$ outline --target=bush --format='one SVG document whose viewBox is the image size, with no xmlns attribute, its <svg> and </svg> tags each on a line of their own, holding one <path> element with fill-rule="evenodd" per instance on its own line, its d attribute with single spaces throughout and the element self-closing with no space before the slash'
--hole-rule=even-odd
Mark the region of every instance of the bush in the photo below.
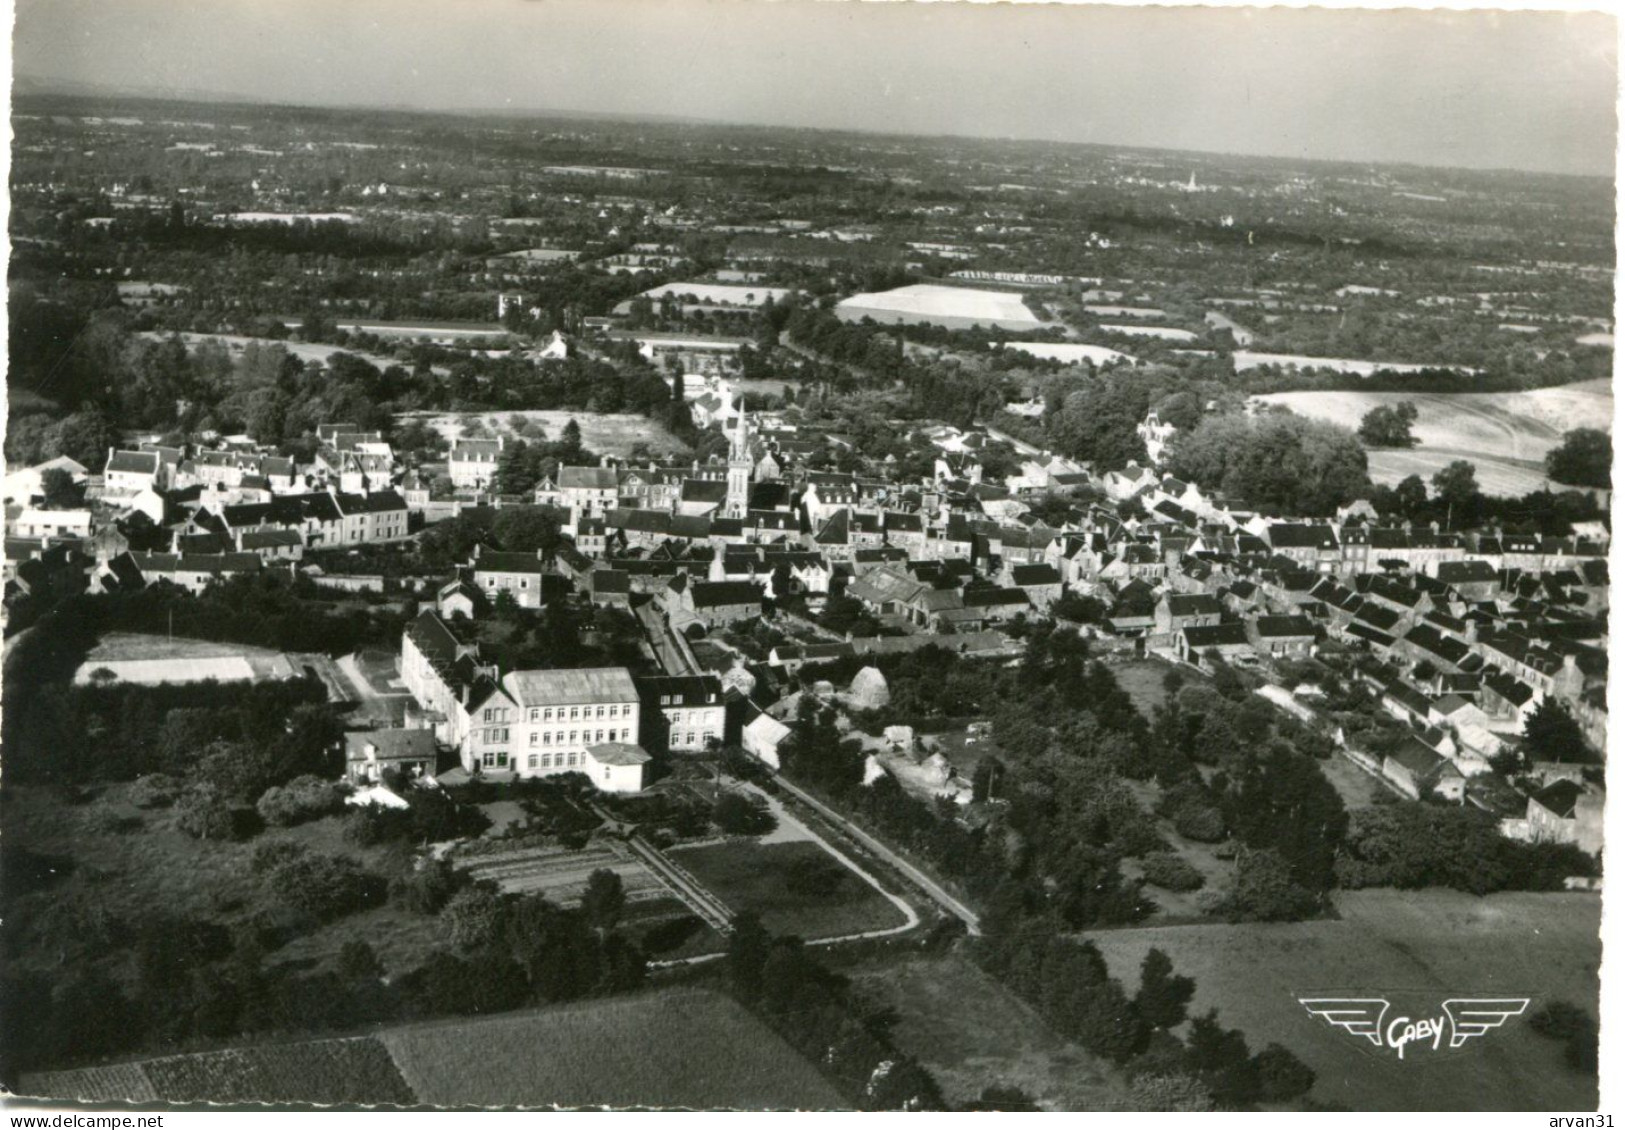
<svg viewBox="0 0 1625 1130">
<path fill-rule="evenodd" d="M 1589 1074 L 1597 1074 L 1599 1039 L 1597 1025 L 1585 1010 L 1570 1003 L 1561 1001 L 1551 1003 L 1530 1017 L 1530 1026 L 1538 1035 L 1565 1043 L 1564 1060 L 1574 1070 Z"/>
<path fill-rule="evenodd" d="M 155 773 L 143 776 L 134 781 L 129 789 L 128 796 L 131 802 L 140 808 L 156 808 L 172 806 L 184 790 L 184 782 L 167 774 Z"/>
<path fill-rule="evenodd" d="M 269 869 L 263 880 L 270 893 L 286 907 L 322 922 L 382 903 L 384 883 L 349 857 L 317 853 L 302 852 L 290 856 Z"/>
<path fill-rule="evenodd" d="M 340 812 L 344 809 L 345 789 L 340 783 L 308 775 L 295 778 L 284 785 L 267 789 L 258 800 L 256 807 L 258 814 L 268 825 L 286 827 Z"/>
<path fill-rule="evenodd" d="M 1170 891 L 1183 892 L 1198 890 L 1206 881 L 1199 871 L 1180 857 L 1172 853 L 1157 853 L 1146 857 L 1143 862 L 1144 879 L 1150 884 Z"/>
<path fill-rule="evenodd" d="M 307 854 L 307 849 L 300 843 L 289 841 L 275 841 L 262 844 L 257 847 L 250 858 L 250 871 L 257 876 L 263 876 L 283 864 L 302 857 Z"/>
<path fill-rule="evenodd" d="M 1315 1081 L 1315 1072 L 1284 1047 L 1272 1042 L 1254 1057 L 1260 1085 L 1260 1098 L 1267 1102 L 1284 1102 L 1307 1093 Z"/>
<path fill-rule="evenodd" d="M 390 899 L 419 914 L 428 915 L 438 914 L 450 900 L 468 881 L 466 872 L 459 871 L 446 860 L 429 860 L 409 873 L 399 876 L 391 882 L 389 890 Z"/>
<path fill-rule="evenodd" d="M 772 831 L 777 825 L 777 820 L 764 801 L 755 797 L 733 792 L 724 792 L 718 798 L 712 810 L 711 818 L 719 830 L 729 835 L 761 835 Z"/>
<path fill-rule="evenodd" d="M 239 841 L 249 839 L 261 829 L 262 823 L 254 809 L 234 802 L 208 784 L 190 787 L 176 803 L 176 827 L 187 835 L 204 840 Z"/>
<path fill-rule="evenodd" d="M 500 897 L 490 890 L 479 887 L 469 887 L 460 891 L 449 900 L 442 914 L 451 941 L 460 950 L 471 951 L 484 949 L 492 945 L 500 935 L 505 921 L 504 906 Z"/>
<path fill-rule="evenodd" d="M 102 809 L 93 813 L 89 822 L 91 830 L 103 834 L 129 834 L 140 830 L 144 823 L 141 817 L 137 815 L 120 813 L 114 810 Z"/>
<path fill-rule="evenodd" d="M 1315 894 L 1294 880 L 1289 866 L 1278 852 L 1272 849 L 1243 851 L 1238 857 L 1230 889 L 1222 907 L 1222 913 L 1232 921 L 1297 921 L 1316 913 L 1319 903 Z"/>
<path fill-rule="evenodd" d="M 1222 813 L 1215 807 L 1204 805 L 1190 805 L 1180 809 L 1175 815 L 1173 823 L 1176 831 L 1182 836 L 1193 841 L 1203 843 L 1218 843 L 1226 838 L 1226 828 Z"/>
</svg>

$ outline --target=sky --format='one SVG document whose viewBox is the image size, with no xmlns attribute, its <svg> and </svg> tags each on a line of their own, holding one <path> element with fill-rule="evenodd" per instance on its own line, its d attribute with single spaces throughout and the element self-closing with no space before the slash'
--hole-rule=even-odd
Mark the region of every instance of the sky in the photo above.
<svg viewBox="0 0 1625 1130">
<path fill-rule="evenodd" d="M 1596 13 L 867 3 L 839 0 L 16 0 L 14 70 L 30 79 L 315 104 L 662 114 L 719 121 L 909 133 L 1025 138 L 1285 156 L 1611 175 L 1614 169 L 1618 36 L 1613 19 Z"/>
</svg>

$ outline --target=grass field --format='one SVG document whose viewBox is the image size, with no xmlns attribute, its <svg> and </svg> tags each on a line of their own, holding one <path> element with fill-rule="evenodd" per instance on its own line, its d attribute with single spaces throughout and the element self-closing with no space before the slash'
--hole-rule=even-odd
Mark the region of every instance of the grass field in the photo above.
<svg viewBox="0 0 1625 1130">
<path fill-rule="evenodd" d="M 864 994 L 897 1010 L 900 1018 L 893 1035 L 903 1050 L 919 1058 L 939 1082 L 948 1100 L 957 1103 L 976 1099 L 989 1086 L 1017 1086 L 1048 1109 L 1070 1111 L 1112 1109 L 1126 1100 L 1126 1088 L 1110 1067 L 1053 1032 L 1030 1007 L 962 957 L 918 958 L 848 970 Z"/>
<path fill-rule="evenodd" d="M 902 913 L 863 879 L 825 852 L 820 845 L 807 841 L 764 843 L 741 839 L 699 847 L 670 849 L 666 854 L 727 904 L 735 912 L 754 911 L 769 931 L 814 940 L 892 928 L 905 922 Z M 818 890 L 798 889 L 793 877 L 803 869 L 813 869 L 830 880 L 826 888 Z"/>
<path fill-rule="evenodd" d="M 833 1109 L 847 1105 L 814 1067 L 730 998 L 705 990 L 675 989 L 632 997 L 588 1002 L 521 1014 L 419 1026 L 383 1033 L 380 1037 L 420 1102 L 437 1106 L 592 1106 L 722 1109 Z"/>
<path fill-rule="evenodd" d="M 20 1085 L 24 1094 L 89 1101 L 248 1104 L 367 1104 L 414 1105 L 415 1097 L 383 1044 L 373 1036 L 238 1048 L 162 1058 L 133 1063 L 25 1076 Z"/>
<path fill-rule="evenodd" d="M 677 989 L 479 1019 L 432 1022 L 362 1037 L 252 1046 L 23 1077 L 22 1094 L 103 1102 L 256 1103 L 544 1107 L 610 1106 L 715 1109 L 833 1109 L 846 1105 L 812 1065 L 728 997 L 707 990 Z"/>
<path fill-rule="evenodd" d="M 542 425 L 548 440 L 557 440 L 568 422 L 574 419 L 581 429 L 583 446 L 592 452 L 627 457 L 636 443 L 645 443 L 657 455 L 687 453 L 687 447 L 656 423 L 638 415 L 544 410 L 527 410 L 518 412 L 426 413 L 406 413 L 399 418 L 403 421 L 418 419 L 450 439 L 461 436 L 463 428 L 477 420 L 484 426 L 486 436 L 502 434 L 512 438 L 517 434 L 511 424 L 518 418 Z"/>
<path fill-rule="evenodd" d="M 1564 431 L 1583 426 L 1611 430 L 1613 395 L 1608 381 L 1591 381 L 1512 394 L 1449 393 L 1444 394 L 1344 391 L 1311 391 L 1278 393 L 1257 397 L 1257 401 L 1285 405 L 1297 413 L 1357 429 L 1362 417 L 1374 407 L 1410 400 L 1418 407 L 1418 421 L 1412 428 L 1419 445 L 1409 450 L 1377 450 L 1369 454 L 1372 481 L 1390 485 L 1413 473 L 1427 481 L 1435 471 L 1457 458 L 1473 461 L 1481 488 L 1490 494 L 1523 495 L 1544 485 L 1543 461 L 1547 452 L 1559 442 Z"/>
<path fill-rule="evenodd" d="M 1110 665 L 1110 670 L 1121 688 L 1131 697 L 1136 707 L 1149 721 L 1153 719 L 1155 712 L 1168 698 L 1163 682 L 1167 674 L 1174 669 L 1173 665 L 1161 660 L 1145 659 Z M 1180 671 L 1187 684 L 1201 678 L 1188 667 Z"/>
<path fill-rule="evenodd" d="M 1132 983 L 1147 951 L 1154 945 L 1169 954 L 1178 972 L 1196 978 L 1193 1014 L 1217 1007 L 1225 1025 L 1242 1029 L 1255 1051 L 1273 1040 L 1289 1048 L 1318 1073 L 1312 1098 L 1356 1111 L 1405 1110 L 1595 1110 L 1597 1082 L 1565 1067 L 1559 1045 L 1539 1037 L 1520 1019 L 1448 1056 L 1400 1061 L 1308 1014 L 1296 999 L 1300 996 L 1365 994 L 1390 997 L 1417 1016 L 1435 1015 L 1442 1000 L 1460 994 L 1532 997 L 1531 1011 L 1552 1000 L 1568 1000 L 1596 1012 L 1598 985 L 1600 901 L 1591 895 L 1513 893 L 1480 898 L 1451 891 L 1345 891 L 1336 897 L 1341 919 L 1284 924 L 1208 925 L 1137 928 L 1092 933 L 1114 975 Z"/>
</svg>

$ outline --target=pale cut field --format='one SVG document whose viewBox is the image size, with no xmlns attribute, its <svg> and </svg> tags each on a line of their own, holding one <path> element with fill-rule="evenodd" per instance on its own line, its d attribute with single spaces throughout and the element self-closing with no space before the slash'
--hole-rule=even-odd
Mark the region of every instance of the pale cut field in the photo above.
<svg viewBox="0 0 1625 1130">
<path fill-rule="evenodd" d="M 1044 324 L 1023 303 L 1021 295 L 1015 293 L 929 284 L 914 284 L 887 291 L 854 295 L 836 304 L 836 314 L 845 314 L 854 321 L 865 314 L 880 320 L 904 321 L 917 320 L 927 321 L 940 318 L 969 321 L 989 325 L 999 324 L 1012 329 L 1036 329 Z"/>
<path fill-rule="evenodd" d="M 487 436 L 504 435 L 512 439 L 517 435 L 509 422 L 516 417 L 539 423 L 545 429 L 547 441 L 558 441 L 568 421 L 574 419 L 581 429 L 583 446 L 592 452 L 626 457 L 635 443 L 644 442 L 658 455 L 686 453 L 689 449 L 662 427 L 644 417 L 630 413 L 604 414 L 563 410 L 524 410 L 508 412 L 431 413 L 405 413 L 398 418 L 403 422 L 418 418 L 448 439 L 459 438 L 464 427 L 477 420 L 483 424 Z"/>
<path fill-rule="evenodd" d="M 1318 1076 L 1310 1097 L 1354 1111 L 1411 1110 L 1592 1110 L 1597 1102 L 1596 1080 L 1566 1068 L 1559 1044 L 1539 1037 L 1522 1017 L 1452 1053 L 1399 1060 L 1307 1013 L 1298 997 L 1366 995 L 1391 999 L 1412 1016 L 1435 1016 L 1443 1000 L 1456 996 L 1528 996 L 1530 1013 L 1555 1000 L 1569 1001 L 1597 1015 L 1600 903 L 1596 895 L 1507 893 L 1480 898 L 1449 890 L 1340 892 L 1335 899 L 1341 919 L 1279 924 L 1224 924 L 1132 928 L 1091 933 L 1113 975 L 1133 985 L 1146 952 L 1154 946 L 1168 954 L 1178 972 L 1196 979 L 1192 1016 L 1215 1007 L 1224 1026 L 1242 1029 L 1253 1051 L 1278 1041 L 1310 1066 Z"/>
<path fill-rule="evenodd" d="M 1565 431 L 1582 426 L 1612 431 L 1613 396 L 1609 381 L 1599 380 L 1516 393 L 1421 393 L 1346 391 L 1300 391 L 1269 394 L 1253 398 L 1258 402 L 1285 405 L 1296 413 L 1355 429 L 1372 408 L 1410 400 L 1419 410 L 1413 430 L 1419 445 L 1409 450 L 1376 450 L 1369 453 L 1372 481 L 1390 485 L 1413 473 L 1427 481 L 1435 471 L 1457 458 L 1476 464 L 1480 486 L 1490 495 L 1523 495 L 1544 485 L 1543 461 L 1548 451 L 1559 443 Z"/>
<path fill-rule="evenodd" d="M 841 1109 L 849 1106 L 811 1064 L 736 1002 L 715 991 L 679 988 L 635 996 L 583 1002 L 530 1012 L 417 1026 L 380 1033 L 379 1037 L 420 1102 L 439 1107 L 486 1106 L 729 1109 Z"/>
</svg>

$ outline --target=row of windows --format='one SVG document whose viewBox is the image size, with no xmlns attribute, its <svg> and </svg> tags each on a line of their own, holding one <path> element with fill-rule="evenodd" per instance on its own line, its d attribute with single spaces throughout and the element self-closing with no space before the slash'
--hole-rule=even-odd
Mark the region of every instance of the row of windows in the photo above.
<svg viewBox="0 0 1625 1130">
<path fill-rule="evenodd" d="M 621 741 L 628 742 L 632 740 L 632 732 L 630 728 L 621 728 L 618 738 L 616 729 L 611 729 L 556 731 L 531 732 L 529 742 L 530 746 L 571 745 L 612 741 Z"/>
<path fill-rule="evenodd" d="M 708 744 L 716 738 L 715 731 L 707 730 L 702 733 L 694 731 L 672 734 L 671 746 L 682 745 L 691 746 Z"/>
<path fill-rule="evenodd" d="M 546 768 L 570 768 L 587 765 L 587 757 L 584 752 L 572 751 L 560 751 L 555 753 L 529 754 L 526 766 L 531 769 Z M 482 763 L 485 768 L 507 768 L 509 764 L 509 754 L 505 751 L 486 751 L 482 758 Z"/>
<path fill-rule="evenodd" d="M 584 765 L 586 761 L 586 755 L 572 751 L 568 752 L 561 751 L 554 753 L 529 754 L 527 760 L 527 767 L 531 769 L 544 768 L 560 768 L 575 767 L 579 763 Z"/>
<path fill-rule="evenodd" d="M 626 718 L 631 719 L 635 707 L 631 704 L 610 704 L 593 706 L 546 708 L 529 708 L 529 722 L 580 721 Z M 483 723 L 504 722 L 509 721 L 507 708 L 496 707 L 483 710 L 482 719 Z"/>
</svg>

